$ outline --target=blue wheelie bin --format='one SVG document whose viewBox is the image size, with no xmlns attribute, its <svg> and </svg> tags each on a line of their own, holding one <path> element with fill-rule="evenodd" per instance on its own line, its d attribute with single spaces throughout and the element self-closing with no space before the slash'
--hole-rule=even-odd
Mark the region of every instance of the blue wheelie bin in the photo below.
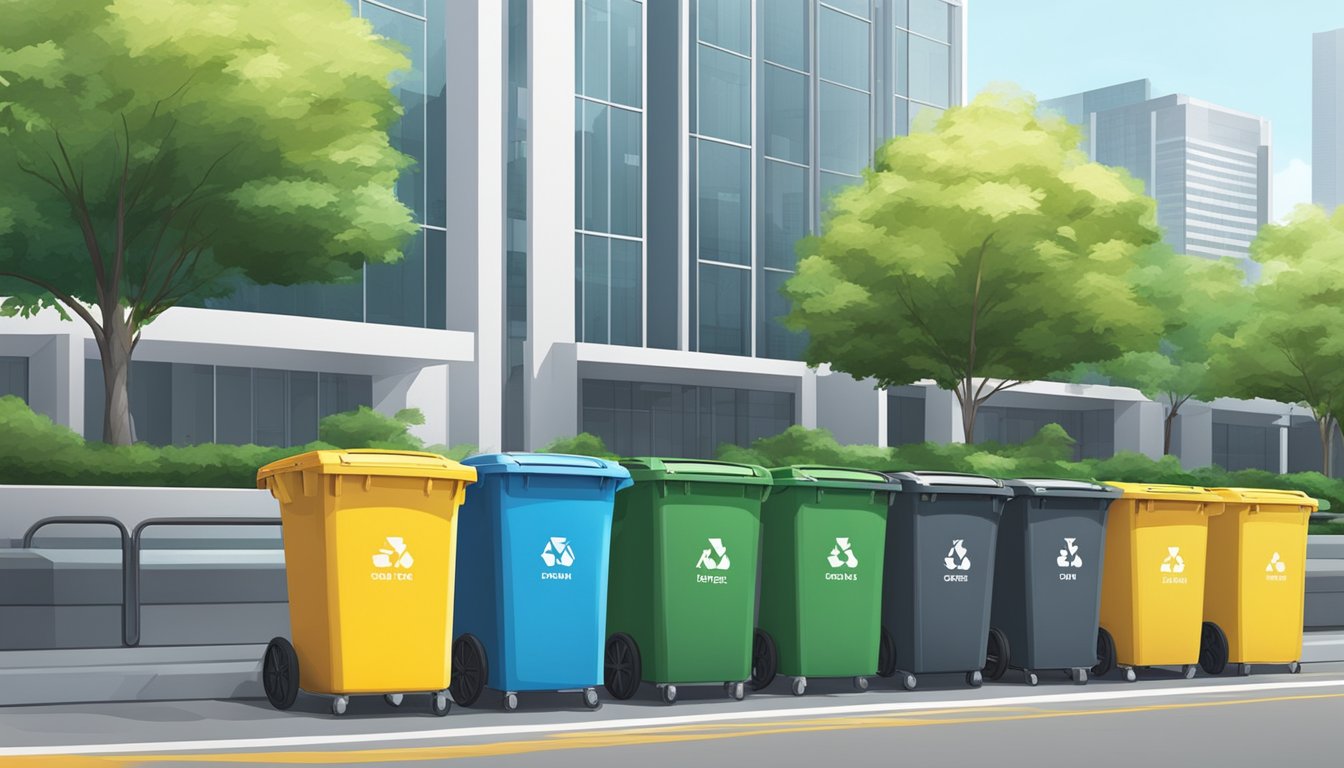
<svg viewBox="0 0 1344 768">
<path fill-rule="evenodd" d="M 478 483 L 472 486 L 458 514 L 458 554 L 450 687 L 455 703 L 473 707 L 487 687 L 500 692 L 505 710 L 517 709 L 520 691 L 580 691 L 586 707 L 598 707 L 596 686 L 602 683 L 611 530 L 615 492 L 632 484 L 628 470 L 616 463 L 590 457 L 539 453 L 505 453 L 474 456 L 461 463 L 477 468 Z"/>
</svg>

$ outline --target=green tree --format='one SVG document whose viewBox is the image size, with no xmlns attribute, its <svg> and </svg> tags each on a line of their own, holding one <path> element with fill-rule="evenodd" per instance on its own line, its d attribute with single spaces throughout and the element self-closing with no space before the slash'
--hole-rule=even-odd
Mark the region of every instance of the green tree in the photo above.
<svg viewBox="0 0 1344 768">
<path fill-rule="evenodd" d="M 1253 289 L 1245 323 L 1235 333 L 1215 339 L 1210 374 L 1230 396 L 1257 397 L 1306 405 L 1318 422 L 1323 473 L 1331 475 L 1331 442 L 1344 409 L 1344 365 L 1339 364 L 1344 351 L 1344 207 L 1329 218 L 1318 206 L 1300 206 L 1285 224 L 1262 227 L 1250 250 L 1253 259 L 1263 265 L 1261 280 Z"/>
<path fill-rule="evenodd" d="M 104 435 L 114 445 L 132 442 L 127 385 L 131 358 L 144 326 L 176 304 L 229 293 L 241 278 L 276 284 L 352 279 L 365 262 L 394 262 L 414 228 L 410 211 L 396 199 L 393 184 L 408 159 L 389 145 L 387 130 L 401 114 L 390 79 L 409 64 L 338 0 L 69 0 L 2 0 L 0 9 L 0 75 L 7 83 L 0 92 L 0 292 L 4 314 L 29 316 L 49 306 L 68 319 L 71 312 L 90 326 L 103 362 L 106 401 Z"/>
<path fill-rule="evenodd" d="M 1136 388 L 1149 398 L 1163 403 L 1166 409 L 1164 424 L 1164 453 L 1170 453 L 1173 422 L 1189 399 L 1210 399 L 1227 394 L 1220 387 L 1221 382 L 1209 375 L 1210 343 L 1217 335 L 1232 335 L 1245 317 L 1250 295 L 1244 283 L 1244 272 L 1231 260 L 1215 260 L 1173 253 L 1163 246 L 1143 250 L 1135 280 L 1140 299 L 1162 318 L 1164 329 L 1162 339 L 1153 349 L 1129 351 L 1114 360 L 1076 367 L 1070 377 L 1077 382 L 1098 377 L 1111 384 Z"/>
<path fill-rule="evenodd" d="M 872 377 L 883 387 L 929 378 L 954 393 L 961 405 L 966 439 L 972 442 L 977 409 L 994 394 L 1024 381 L 1038 379 L 1080 363 L 1112 359 L 1130 350 L 1151 347 L 1161 329 L 1157 318 L 1140 304 L 1131 280 L 1137 252 L 1159 240 L 1154 204 L 1125 173 L 1090 162 L 1078 148 L 1079 133 L 1059 117 L 1037 115 L 1034 99 L 1018 92 L 983 92 L 970 105 L 945 112 L 933 131 L 893 139 L 877 152 L 875 168 L 865 172 L 864 180 L 834 197 L 821 235 L 801 241 L 799 271 L 784 287 L 793 304 L 788 324 L 811 335 L 805 358 L 810 365 L 829 364 L 858 378 Z"/>
</svg>

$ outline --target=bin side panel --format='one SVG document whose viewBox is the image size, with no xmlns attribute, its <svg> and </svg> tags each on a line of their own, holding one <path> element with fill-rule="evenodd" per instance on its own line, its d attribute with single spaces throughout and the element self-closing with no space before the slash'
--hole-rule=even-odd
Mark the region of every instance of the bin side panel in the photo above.
<svg viewBox="0 0 1344 768">
<path fill-rule="evenodd" d="M 1105 539 L 1105 554 L 1103 567 L 1100 624 L 1112 635 L 1116 648 L 1116 659 L 1123 663 L 1129 663 L 1134 656 L 1136 620 L 1134 616 L 1134 583 L 1136 572 L 1133 563 L 1133 544 L 1138 503 L 1132 499 L 1121 498 L 1111 503 L 1108 515 Z"/>
<path fill-rule="evenodd" d="M 445 690 L 449 681 L 449 655 L 453 601 L 457 482 L 437 481 L 427 495 L 423 478 L 375 477 L 365 491 L 362 478 L 345 477 L 341 495 L 335 497 L 331 523 L 334 527 L 336 627 L 339 639 L 337 664 L 332 693 L 367 693 Z"/>
<path fill-rule="evenodd" d="M 456 639 L 470 633 L 480 641 L 486 653 L 489 676 L 488 685 L 494 686 L 502 652 L 502 640 L 501 547 L 500 522 L 504 474 L 483 474 L 479 481 L 466 489 L 464 504 L 458 514 L 458 532 L 453 632 Z"/>
<path fill-rule="evenodd" d="M 645 668 L 653 668 L 652 681 L 680 683 L 741 681 L 749 678 L 760 528 L 761 488 L 730 484 L 671 481 L 657 512 L 660 544 L 659 579 L 663 582 L 662 601 L 655 619 L 655 632 L 660 635 L 653 662 L 645 655 Z"/>
<path fill-rule="evenodd" d="M 1139 666 L 1197 664 L 1199 655 L 1206 567 L 1208 521 L 1197 504 L 1164 502 L 1154 499 L 1151 511 L 1140 511 L 1135 520 L 1133 561 L 1135 625 L 1133 655 L 1120 660 Z"/>
<path fill-rule="evenodd" d="M 1035 506 L 1035 498 L 1014 498 L 1006 502 L 999 528 L 996 548 L 995 573 L 990 624 L 1005 633 L 1009 643 L 1010 661 L 1015 667 L 1029 663 L 1023 657 L 1029 645 L 1028 617 L 1032 609 L 1027 572 L 1027 521 Z"/>
<path fill-rule="evenodd" d="M 654 630 L 654 615 L 662 601 L 662 583 L 655 577 L 660 559 L 657 549 L 654 520 L 658 494 L 656 482 L 639 482 L 617 494 L 615 498 L 609 561 L 609 585 L 606 620 L 608 636 L 618 633 L 628 634 L 636 643 L 643 660 L 643 680 L 653 680 L 651 662 L 657 655 L 660 637 Z"/>
<path fill-rule="evenodd" d="M 1045 499 L 1043 505 L 1028 521 L 1030 614 L 1026 617 L 1030 625 L 1029 640 L 1022 648 L 1021 662 L 1017 646 L 1012 648 L 1015 664 L 1033 669 L 1056 669 L 1092 666 L 1096 660 L 1096 643 L 1105 534 L 1106 503 L 1077 499 Z"/>
<path fill-rule="evenodd" d="M 885 545 L 886 493 L 879 494 L 876 504 L 870 491 L 824 490 L 819 501 L 803 507 L 799 516 L 797 547 L 793 554 L 798 578 L 798 607 L 794 618 L 800 643 L 793 659 L 781 654 L 781 673 L 817 677 L 846 677 L 873 674 L 877 667 L 883 563 Z"/>
<path fill-rule="evenodd" d="M 1231 608 L 1237 613 L 1226 623 L 1219 621 L 1229 639 L 1229 660 L 1236 663 L 1284 663 L 1300 660 L 1302 645 L 1306 547 L 1309 512 L 1297 507 L 1267 508 L 1263 504 L 1259 511 L 1239 516 L 1226 513 L 1210 521 L 1210 568 L 1218 562 L 1220 574 L 1227 560 L 1231 560 L 1239 599 Z M 1222 548 L 1228 525 L 1221 518 L 1231 518 L 1230 522 L 1238 527 L 1238 546 L 1232 550 Z M 1211 597 L 1222 585 L 1210 582 L 1207 590 Z"/>
<path fill-rule="evenodd" d="M 511 475 L 503 510 L 504 573 L 504 642 L 498 663 L 491 670 L 491 687 L 513 691 L 574 689 L 602 683 L 602 656 L 606 633 L 607 571 L 615 481 L 611 477 L 539 475 Z"/>
<path fill-rule="evenodd" d="M 882 627 L 891 635 L 894 645 L 896 669 L 912 672 L 919 650 L 915 619 L 920 576 L 916 564 L 917 507 L 921 496 L 911 493 L 894 494 L 888 514 L 882 597 Z"/>
<path fill-rule="evenodd" d="M 336 651 L 333 627 L 334 587 L 329 578 L 328 538 L 329 502 L 316 486 L 311 495 L 304 496 L 299 472 L 277 476 L 273 481 L 285 485 L 290 504 L 281 504 L 282 529 L 291 635 L 300 663 L 300 684 L 304 689 L 315 692 L 329 691 L 332 686 Z"/>
<path fill-rule="evenodd" d="M 800 506 L 805 503 L 805 496 L 815 494 L 815 489 L 787 488 L 774 490 L 762 508 L 762 542 L 757 625 L 774 639 L 779 657 L 779 670 L 784 674 L 799 674 L 793 671 L 798 667 L 801 628 L 798 601 L 798 568 L 796 562 L 799 536 Z"/>
</svg>

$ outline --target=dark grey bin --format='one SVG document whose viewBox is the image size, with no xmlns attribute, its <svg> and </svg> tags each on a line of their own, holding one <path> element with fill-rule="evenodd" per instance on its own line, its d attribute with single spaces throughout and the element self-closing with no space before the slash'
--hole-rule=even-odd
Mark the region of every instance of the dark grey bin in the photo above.
<svg viewBox="0 0 1344 768">
<path fill-rule="evenodd" d="M 999 529 L 991 622 L 984 673 L 989 680 L 1000 680 L 1009 669 L 1021 670 L 1023 683 L 1038 684 L 1037 670 L 1067 670 L 1075 683 L 1086 684 L 1089 670 L 1096 662 L 1100 596 L 1107 514 L 1111 502 L 1123 494 L 1119 489 L 1091 482 L 1031 479 L 1005 481 L 1014 494 L 1005 506 Z"/>
<path fill-rule="evenodd" d="M 933 472 L 902 472 L 889 475 L 902 485 L 903 493 L 893 494 L 888 520 L 882 604 L 882 628 L 879 649 L 879 676 L 896 676 L 907 690 L 915 688 L 919 673 L 964 673 L 969 686 L 980 686 L 986 654 L 998 526 L 1004 505 L 1013 492 L 1001 482 L 984 476 Z"/>
</svg>

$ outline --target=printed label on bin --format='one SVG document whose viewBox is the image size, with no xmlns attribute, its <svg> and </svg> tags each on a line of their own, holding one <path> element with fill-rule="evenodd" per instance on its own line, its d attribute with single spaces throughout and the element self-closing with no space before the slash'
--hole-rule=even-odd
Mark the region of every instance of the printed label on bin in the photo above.
<svg viewBox="0 0 1344 768">
<path fill-rule="evenodd" d="M 725 572 L 731 567 L 731 561 L 727 553 L 727 547 L 720 538 L 708 538 L 709 548 L 704 549 L 696 566 L 696 570 L 704 570 Z M 722 584 L 727 584 L 727 574 L 719 575 L 697 574 L 697 583 Z"/>
<path fill-rule="evenodd" d="M 1280 553 L 1276 551 L 1273 554 L 1271 559 L 1265 569 L 1266 574 L 1265 579 L 1268 581 L 1286 581 L 1286 563 L 1281 560 Z"/>
<path fill-rule="evenodd" d="M 858 567 L 859 562 L 853 551 L 850 537 L 837 537 L 826 560 L 833 571 L 825 573 L 824 578 L 829 581 L 858 581 L 857 574 L 850 572 Z"/>
<path fill-rule="evenodd" d="M 415 562 L 402 536 L 387 536 L 385 540 L 385 544 L 378 547 L 376 552 L 372 556 L 372 564 L 379 570 L 371 572 L 372 580 L 389 581 L 413 581 L 413 574 L 409 572 Z"/>
<path fill-rule="evenodd" d="M 1181 576 L 1185 569 L 1185 562 L 1180 553 L 1180 546 L 1167 547 L 1168 552 L 1167 556 L 1160 565 L 1160 570 L 1163 575 L 1162 580 L 1163 584 L 1184 584 L 1188 583 L 1188 577 Z"/>
<path fill-rule="evenodd" d="M 541 580 L 572 580 L 572 573 L 568 570 L 575 561 L 575 554 L 571 544 L 567 537 L 549 537 L 540 556 L 543 561 L 548 568 L 561 568 L 566 570 L 550 571 L 542 571 Z"/>
<path fill-rule="evenodd" d="M 1083 562 L 1076 538 L 1066 538 L 1064 540 L 1065 546 L 1059 552 L 1056 563 L 1059 568 L 1070 569 L 1081 569 Z M 1077 573 L 1067 571 L 1059 574 L 1059 581 L 1077 581 Z"/>
<path fill-rule="evenodd" d="M 954 539 L 952 545 L 943 561 L 946 569 L 950 571 L 959 571 L 964 573 L 948 574 L 942 579 L 946 582 L 969 582 L 969 576 L 965 574 L 972 568 L 968 550 L 964 544 L 964 539 Z"/>
</svg>

